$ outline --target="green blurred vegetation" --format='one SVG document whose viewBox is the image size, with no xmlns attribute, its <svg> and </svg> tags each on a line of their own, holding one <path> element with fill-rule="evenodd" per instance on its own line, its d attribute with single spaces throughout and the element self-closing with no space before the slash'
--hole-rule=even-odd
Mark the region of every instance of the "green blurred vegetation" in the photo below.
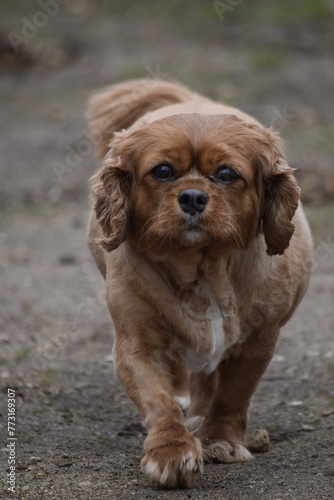
<svg viewBox="0 0 334 500">
<path fill-rule="evenodd" d="M 264 48 L 263 50 L 258 50 L 251 55 L 251 62 L 254 69 L 264 70 L 268 69 L 272 69 L 281 66 L 285 62 L 288 55 L 286 51 L 280 49 L 274 48 Z"/>
<path fill-rule="evenodd" d="M 118 15 L 141 16 L 163 19 L 169 19 L 182 21 L 187 21 L 216 19 L 220 12 L 224 12 L 229 16 L 231 21 L 235 20 L 254 21 L 288 21 L 311 20 L 326 20 L 329 16 L 333 16 L 333 9 L 326 0 L 299 0 L 295 1 L 287 0 L 241 0 L 239 4 L 234 0 L 215 0 L 211 1 L 201 0 L 174 0 L 170 1 L 160 0 L 153 2 L 149 0 L 134 1 L 130 0 L 117 1 L 113 0 L 86 1 L 87 5 L 96 12 Z"/>
<path fill-rule="evenodd" d="M 127 17 L 141 17 L 157 19 L 171 20 L 196 27 L 197 21 L 202 22 L 227 16 L 230 22 L 236 21 L 255 22 L 283 22 L 316 21 L 327 20 L 334 17 L 334 9 L 330 2 L 325 0 L 298 0 L 294 1 L 288 0 L 242 0 L 238 2 L 234 0 L 215 0 L 211 1 L 201 0 L 159 0 L 154 2 L 150 0 L 142 0 L 138 1 L 128 0 L 70 0 L 66 4 L 59 7 L 73 13 L 82 14 L 107 15 Z M 25 16 L 42 8 L 36 0 L 14 1 L 0 0 L 0 9 L 2 14 L 15 14 L 19 16 Z M 53 0 L 43 0 L 46 3 Z"/>
</svg>

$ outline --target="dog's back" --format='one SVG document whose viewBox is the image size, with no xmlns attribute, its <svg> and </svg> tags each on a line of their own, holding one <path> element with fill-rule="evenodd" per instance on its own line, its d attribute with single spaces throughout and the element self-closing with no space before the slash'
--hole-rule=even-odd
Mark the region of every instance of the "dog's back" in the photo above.
<svg viewBox="0 0 334 500">
<path fill-rule="evenodd" d="M 104 157 L 108 150 L 108 145 L 112 137 L 113 133 L 129 127 L 139 118 L 149 112 L 171 104 L 182 103 L 193 100 L 196 95 L 182 85 L 147 79 L 135 80 L 113 85 L 92 98 L 89 104 L 89 119 L 91 136 L 96 144 L 97 153 L 100 159 Z"/>
</svg>

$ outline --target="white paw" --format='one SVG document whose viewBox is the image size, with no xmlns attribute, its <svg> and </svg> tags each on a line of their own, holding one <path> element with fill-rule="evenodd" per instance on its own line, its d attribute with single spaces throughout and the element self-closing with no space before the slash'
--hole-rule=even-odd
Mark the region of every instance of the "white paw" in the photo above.
<svg viewBox="0 0 334 500">
<path fill-rule="evenodd" d="M 183 487 L 190 488 L 194 485 L 195 474 L 203 471 L 203 463 L 201 446 L 200 442 L 196 438 L 195 443 L 196 447 L 185 452 L 180 455 L 180 450 L 176 449 L 162 450 L 152 458 L 145 457 L 142 461 L 142 471 L 146 473 L 151 480 L 167 488 L 172 488 Z"/>
<path fill-rule="evenodd" d="M 203 445 L 203 457 L 205 461 L 215 461 L 227 463 L 247 461 L 251 460 L 253 457 L 251 453 L 241 444 L 232 444 L 227 441 L 221 441 L 213 442 L 206 444 L 204 440 Z"/>
</svg>

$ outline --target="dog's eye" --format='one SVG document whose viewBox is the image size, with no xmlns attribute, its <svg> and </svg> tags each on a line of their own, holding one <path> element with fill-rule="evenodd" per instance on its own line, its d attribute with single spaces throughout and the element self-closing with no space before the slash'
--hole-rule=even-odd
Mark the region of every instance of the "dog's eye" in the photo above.
<svg viewBox="0 0 334 500">
<path fill-rule="evenodd" d="M 212 180 L 221 182 L 225 184 L 231 184 L 235 182 L 240 176 L 239 175 L 233 168 L 226 166 L 221 166 L 215 173 L 211 178 Z"/>
<path fill-rule="evenodd" d="M 151 173 L 155 179 L 162 181 L 173 180 L 175 177 L 174 171 L 173 171 L 172 167 L 167 164 L 160 164 L 162 165 L 158 165 L 151 170 Z"/>
</svg>

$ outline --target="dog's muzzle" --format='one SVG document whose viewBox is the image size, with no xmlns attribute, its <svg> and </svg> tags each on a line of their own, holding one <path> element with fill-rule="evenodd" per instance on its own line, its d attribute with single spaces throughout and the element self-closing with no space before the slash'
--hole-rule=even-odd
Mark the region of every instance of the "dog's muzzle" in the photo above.
<svg viewBox="0 0 334 500">
<path fill-rule="evenodd" d="M 200 214 L 204 211 L 209 200 L 209 196 L 205 191 L 198 189 L 187 189 L 180 192 L 178 196 L 178 201 L 182 211 L 193 216 Z"/>
</svg>

